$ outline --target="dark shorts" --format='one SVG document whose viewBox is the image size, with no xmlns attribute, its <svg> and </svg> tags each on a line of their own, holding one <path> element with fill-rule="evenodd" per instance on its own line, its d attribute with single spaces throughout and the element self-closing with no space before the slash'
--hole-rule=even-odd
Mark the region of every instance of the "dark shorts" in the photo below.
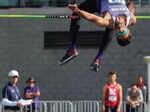
<svg viewBox="0 0 150 112">
<path fill-rule="evenodd" d="M 105 112 L 117 112 L 117 106 L 105 106 Z"/>
<path fill-rule="evenodd" d="M 86 11 L 90 13 L 100 12 L 101 7 L 100 9 L 100 3 L 97 2 L 100 0 L 85 0 L 85 1 L 81 3 L 78 7 L 79 7 L 79 9 Z M 74 15 L 79 15 L 75 13 L 74 13 Z"/>
<path fill-rule="evenodd" d="M 138 112 L 139 106 L 133 107 L 135 108 L 131 107 L 131 105 L 130 104 L 126 104 L 126 111 L 129 112 Z"/>
<path fill-rule="evenodd" d="M 82 10 L 89 12 L 92 12 L 90 13 L 98 11 L 97 8 L 97 0 L 87 0 L 85 1 L 79 5 L 79 8 Z"/>
</svg>

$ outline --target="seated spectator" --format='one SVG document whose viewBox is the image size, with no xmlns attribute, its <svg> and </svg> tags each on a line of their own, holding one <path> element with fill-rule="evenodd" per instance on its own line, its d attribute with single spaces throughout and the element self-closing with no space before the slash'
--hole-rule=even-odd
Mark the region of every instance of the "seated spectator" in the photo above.
<svg viewBox="0 0 150 112">
<path fill-rule="evenodd" d="M 131 86 L 132 87 L 128 89 L 126 98 L 127 102 L 126 107 L 126 112 L 138 112 L 138 109 L 142 102 L 143 102 L 143 97 L 142 92 L 139 88 L 138 89 L 136 84 L 132 84 Z"/>
<path fill-rule="evenodd" d="M 141 89 L 143 96 L 143 101 L 146 102 L 147 96 L 147 88 L 145 84 L 144 85 L 144 80 L 143 76 L 140 75 L 138 78 L 137 87 Z"/>
<path fill-rule="evenodd" d="M 24 90 L 24 95 L 25 99 L 32 99 L 34 103 L 32 105 L 32 109 L 31 106 L 27 106 L 29 107 L 27 108 L 29 112 L 32 110 L 33 112 L 37 111 L 35 112 L 39 111 L 40 107 L 40 103 L 37 101 L 39 101 L 40 91 L 39 87 L 35 84 L 36 82 L 33 77 L 29 77 L 31 78 L 28 78 L 27 82 L 27 86 Z"/>
<path fill-rule="evenodd" d="M 3 89 L 2 94 L 3 100 L 2 98 L 2 103 L 4 107 L 4 111 L 7 112 L 18 112 L 22 111 L 20 109 L 20 107 L 24 107 L 26 105 L 31 105 L 32 101 L 33 100 L 23 100 L 20 94 L 19 90 L 17 86 L 17 83 L 19 79 L 19 72 L 15 70 L 11 70 L 8 74 L 9 81 L 8 85 L 7 83 Z"/>
</svg>

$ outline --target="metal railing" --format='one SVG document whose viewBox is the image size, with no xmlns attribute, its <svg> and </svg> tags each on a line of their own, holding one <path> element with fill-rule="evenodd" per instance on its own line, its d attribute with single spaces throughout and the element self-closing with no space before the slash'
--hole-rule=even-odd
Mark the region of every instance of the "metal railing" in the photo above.
<svg viewBox="0 0 150 112">
<path fill-rule="evenodd" d="M 34 112 L 101 112 L 101 102 L 99 101 L 41 101 L 38 103 L 40 103 L 40 107 L 37 111 L 35 108 Z M 138 109 L 138 112 L 148 112 L 147 105 L 148 104 L 144 103 L 140 105 Z M 32 106 L 30 106 L 30 109 L 25 109 L 27 108 L 26 106 L 20 110 L 22 111 L 20 112 L 33 112 L 32 110 Z M 121 112 L 127 112 L 126 107 L 126 102 L 123 102 L 121 110 Z M 2 105 L 0 105 L 0 112 L 5 112 L 5 111 Z"/>
<path fill-rule="evenodd" d="M 44 102 L 46 101 L 41 101 L 40 104 L 40 112 L 73 112 L 73 106 L 72 102 L 68 101 L 48 101 Z"/>
<path fill-rule="evenodd" d="M 97 101 L 74 101 L 73 103 L 72 101 L 73 107 L 73 112 L 100 112 L 100 105 L 101 103 Z"/>
</svg>

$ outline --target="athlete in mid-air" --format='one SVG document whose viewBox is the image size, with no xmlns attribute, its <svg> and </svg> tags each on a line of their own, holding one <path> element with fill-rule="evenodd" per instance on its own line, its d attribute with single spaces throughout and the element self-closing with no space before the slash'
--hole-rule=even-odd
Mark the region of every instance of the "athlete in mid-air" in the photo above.
<svg viewBox="0 0 150 112">
<path fill-rule="evenodd" d="M 129 28 L 128 30 L 128 26 L 134 25 L 136 22 L 136 18 L 134 15 L 135 10 L 134 8 L 134 4 L 131 2 L 126 5 L 125 0 L 95 0 L 95 2 L 93 1 L 88 0 L 82 4 L 78 7 L 77 4 L 69 4 L 68 7 L 73 11 L 73 15 L 79 15 L 88 20 L 101 27 L 105 27 L 106 29 L 102 41 L 102 45 L 100 45 L 99 51 L 91 66 L 91 70 L 98 71 L 99 71 L 100 63 L 102 62 L 102 58 L 104 50 L 105 50 L 112 39 L 112 33 L 113 29 L 115 34 L 116 35 L 117 41 L 119 44 L 119 45 L 124 46 L 128 45 L 130 42 L 131 34 Z M 78 52 L 76 48 L 76 39 L 77 33 L 79 29 L 79 25 L 77 23 L 78 20 L 72 20 L 71 22 L 71 26 L 70 31 L 72 38 L 72 43 L 67 51 L 67 52 L 64 57 L 60 60 L 61 64 L 63 64 L 69 61 L 78 55 Z M 100 12 L 98 13 L 102 15 L 100 16 L 98 16 L 94 14 L 91 14 L 95 12 Z M 95 10 L 94 8 L 93 10 L 94 4 L 98 4 L 97 6 L 95 5 Z"/>
</svg>

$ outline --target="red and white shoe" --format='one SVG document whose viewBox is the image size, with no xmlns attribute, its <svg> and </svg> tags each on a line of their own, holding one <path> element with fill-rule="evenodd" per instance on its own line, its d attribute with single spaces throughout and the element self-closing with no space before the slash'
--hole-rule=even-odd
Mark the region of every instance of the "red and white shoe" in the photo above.
<svg viewBox="0 0 150 112">
<path fill-rule="evenodd" d="M 101 67 L 100 65 L 101 63 L 100 59 L 95 59 L 93 63 L 90 65 L 90 69 L 93 71 L 98 72 Z"/>
<path fill-rule="evenodd" d="M 76 57 L 78 56 L 78 52 L 77 49 L 73 49 L 75 50 L 68 51 L 65 55 L 66 56 L 62 57 L 62 59 L 60 61 L 60 65 L 62 65 L 70 61 Z"/>
</svg>

